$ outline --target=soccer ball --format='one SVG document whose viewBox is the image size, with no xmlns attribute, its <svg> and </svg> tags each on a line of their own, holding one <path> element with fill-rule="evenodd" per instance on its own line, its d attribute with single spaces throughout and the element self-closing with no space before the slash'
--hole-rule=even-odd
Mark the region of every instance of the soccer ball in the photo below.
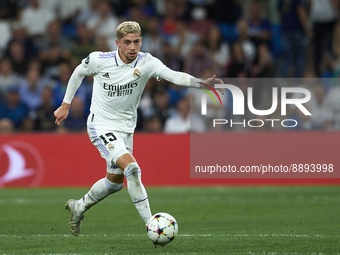
<svg viewBox="0 0 340 255">
<path fill-rule="evenodd" d="M 167 213 L 161 212 L 153 215 L 150 221 L 148 222 L 147 227 L 147 234 L 148 236 L 155 245 L 160 245 L 164 246 L 166 244 L 170 242 L 174 239 L 178 232 L 178 225 L 174 217 Z"/>
</svg>

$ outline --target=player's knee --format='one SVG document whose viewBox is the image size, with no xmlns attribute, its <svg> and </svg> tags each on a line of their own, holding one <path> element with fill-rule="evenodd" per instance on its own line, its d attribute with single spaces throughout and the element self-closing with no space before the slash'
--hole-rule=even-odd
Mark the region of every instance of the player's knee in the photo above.
<svg viewBox="0 0 340 255">
<path fill-rule="evenodd" d="M 124 170 L 124 174 L 127 180 L 131 180 L 140 182 L 141 171 L 140 168 L 136 162 L 132 162 L 126 166 Z"/>
<path fill-rule="evenodd" d="M 107 189 L 111 191 L 112 193 L 120 191 L 123 187 L 124 183 L 116 183 L 111 181 L 106 178 L 105 177 L 105 182 L 104 182 Z"/>
</svg>

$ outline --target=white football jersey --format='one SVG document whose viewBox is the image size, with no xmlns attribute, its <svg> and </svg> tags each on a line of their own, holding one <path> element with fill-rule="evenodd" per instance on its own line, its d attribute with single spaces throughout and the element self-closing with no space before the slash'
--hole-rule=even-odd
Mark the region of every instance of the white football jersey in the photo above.
<svg viewBox="0 0 340 255">
<path fill-rule="evenodd" d="M 92 99 L 90 110 L 91 112 L 90 118 L 94 115 L 95 122 L 100 121 L 101 125 L 109 127 L 115 130 L 130 133 L 134 131 L 136 125 L 137 115 L 137 109 L 146 84 L 151 77 L 155 77 L 158 80 L 165 79 L 176 84 L 186 86 L 190 86 L 190 79 L 194 77 L 187 74 L 173 71 L 165 66 L 160 60 L 152 56 L 148 53 L 144 53 L 140 52 L 134 61 L 126 65 L 120 58 L 117 50 L 112 52 L 93 52 L 85 59 L 81 63 L 84 75 L 94 75 Z"/>
</svg>

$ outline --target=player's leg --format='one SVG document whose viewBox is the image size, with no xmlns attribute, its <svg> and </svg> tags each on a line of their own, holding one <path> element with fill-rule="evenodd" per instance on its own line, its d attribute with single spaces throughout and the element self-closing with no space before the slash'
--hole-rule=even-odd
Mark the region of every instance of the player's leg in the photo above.
<svg viewBox="0 0 340 255">
<path fill-rule="evenodd" d="M 66 207 L 69 211 L 71 215 L 71 220 L 69 224 L 73 235 L 78 236 L 80 232 L 81 221 L 84 217 L 84 213 L 91 207 L 111 194 L 115 193 L 121 190 L 123 187 L 124 176 L 122 171 L 118 167 L 114 167 L 108 163 L 107 166 L 107 176 L 97 181 L 90 189 L 81 199 L 77 200 L 71 199 L 67 202 Z"/>
<path fill-rule="evenodd" d="M 118 139 L 108 130 L 104 128 L 98 128 L 92 123 L 88 123 L 88 134 L 90 139 L 93 144 L 98 150 L 107 163 L 107 173 L 117 175 L 117 177 L 108 179 L 107 177 L 101 179 L 96 182 L 91 188 L 82 198 L 78 200 L 70 199 L 66 204 L 66 208 L 70 212 L 71 216 L 71 220 L 69 224 L 73 235 L 78 236 L 80 232 L 81 221 L 84 217 L 84 212 L 92 206 L 100 201 L 109 195 L 114 193 L 122 189 L 123 185 L 124 178 L 123 171 L 118 167 L 114 164 L 112 164 L 112 160 L 118 147 L 118 151 L 122 150 L 121 148 L 127 152 L 124 145 L 124 141 L 120 138 Z M 113 135 L 116 139 L 110 143 L 103 142 L 101 138 L 108 134 Z M 115 150 L 111 149 L 115 147 Z"/>
<path fill-rule="evenodd" d="M 82 198 L 78 200 L 79 205 L 79 209 L 84 212 L 97 203 L 105 198 L 109 195 L 115 193 L 119 191 L 123 188 L 124 176 L 122 171 L 118 167 L 107 162 L 107 173 L 106 177 L 99 180 L 94 184 L 91 188 Z"/>
<path fill-rule="evenodd" d="M 124 174 L 126 178 L 127 182 L 127 186 L 129 194 L 136 208 L 144 222 L 146 225 L 152 216 L 148 199 L 147 193 L 144 186 L 141 181 L 141 170 L 139 166 L 134 158 L 130 153 L 126 153 L 118 158 L 116 161 L 116 165 L 123 169 L 124 169 Z"/>
<path fill-rule="evenodd" d="M 88 118 L 87 129 L 89 137 L 93 145 L 97 148 L 101 155 L 106 161 L 107 166 L 106 170 L 108 175 L 95 183 L 91 188 L 88 193 L 85 194 L 82 199 L 78 200 L 80 210 L 85 211 L 109 195 L 114 193 L 122 189 L 124 180 L 123 172 L 117 165 L 113 163 L 112 159 L 117 154 L 122 153 L 119 151 L 128 152 L 125 147 L 124 141 L 124 137 L 119 134 L 119 132 L 114 135 L 111 130 L 105 127 L 101 127 L 93 122 L 92 118 Z M 117 176 L 113 178 L 107 178 L 111 175 L 109 174 Z"/>
</svg>

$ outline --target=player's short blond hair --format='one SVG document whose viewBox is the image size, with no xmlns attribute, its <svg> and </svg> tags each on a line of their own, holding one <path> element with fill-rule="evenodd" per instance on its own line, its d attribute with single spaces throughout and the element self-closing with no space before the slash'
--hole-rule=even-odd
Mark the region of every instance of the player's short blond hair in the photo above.
<svg viewBox="0 0 340 255">
<path fill-rule="evenodd" d="M 125 21 L 118 26 L 116 30 L 117 35 L 117 39 L 119 40 L 125 36 L 130 33 L 135 33 L 141 36 L 141 28 L 139 24 L 137 22 L 133 21 Z"/>
</svg>

